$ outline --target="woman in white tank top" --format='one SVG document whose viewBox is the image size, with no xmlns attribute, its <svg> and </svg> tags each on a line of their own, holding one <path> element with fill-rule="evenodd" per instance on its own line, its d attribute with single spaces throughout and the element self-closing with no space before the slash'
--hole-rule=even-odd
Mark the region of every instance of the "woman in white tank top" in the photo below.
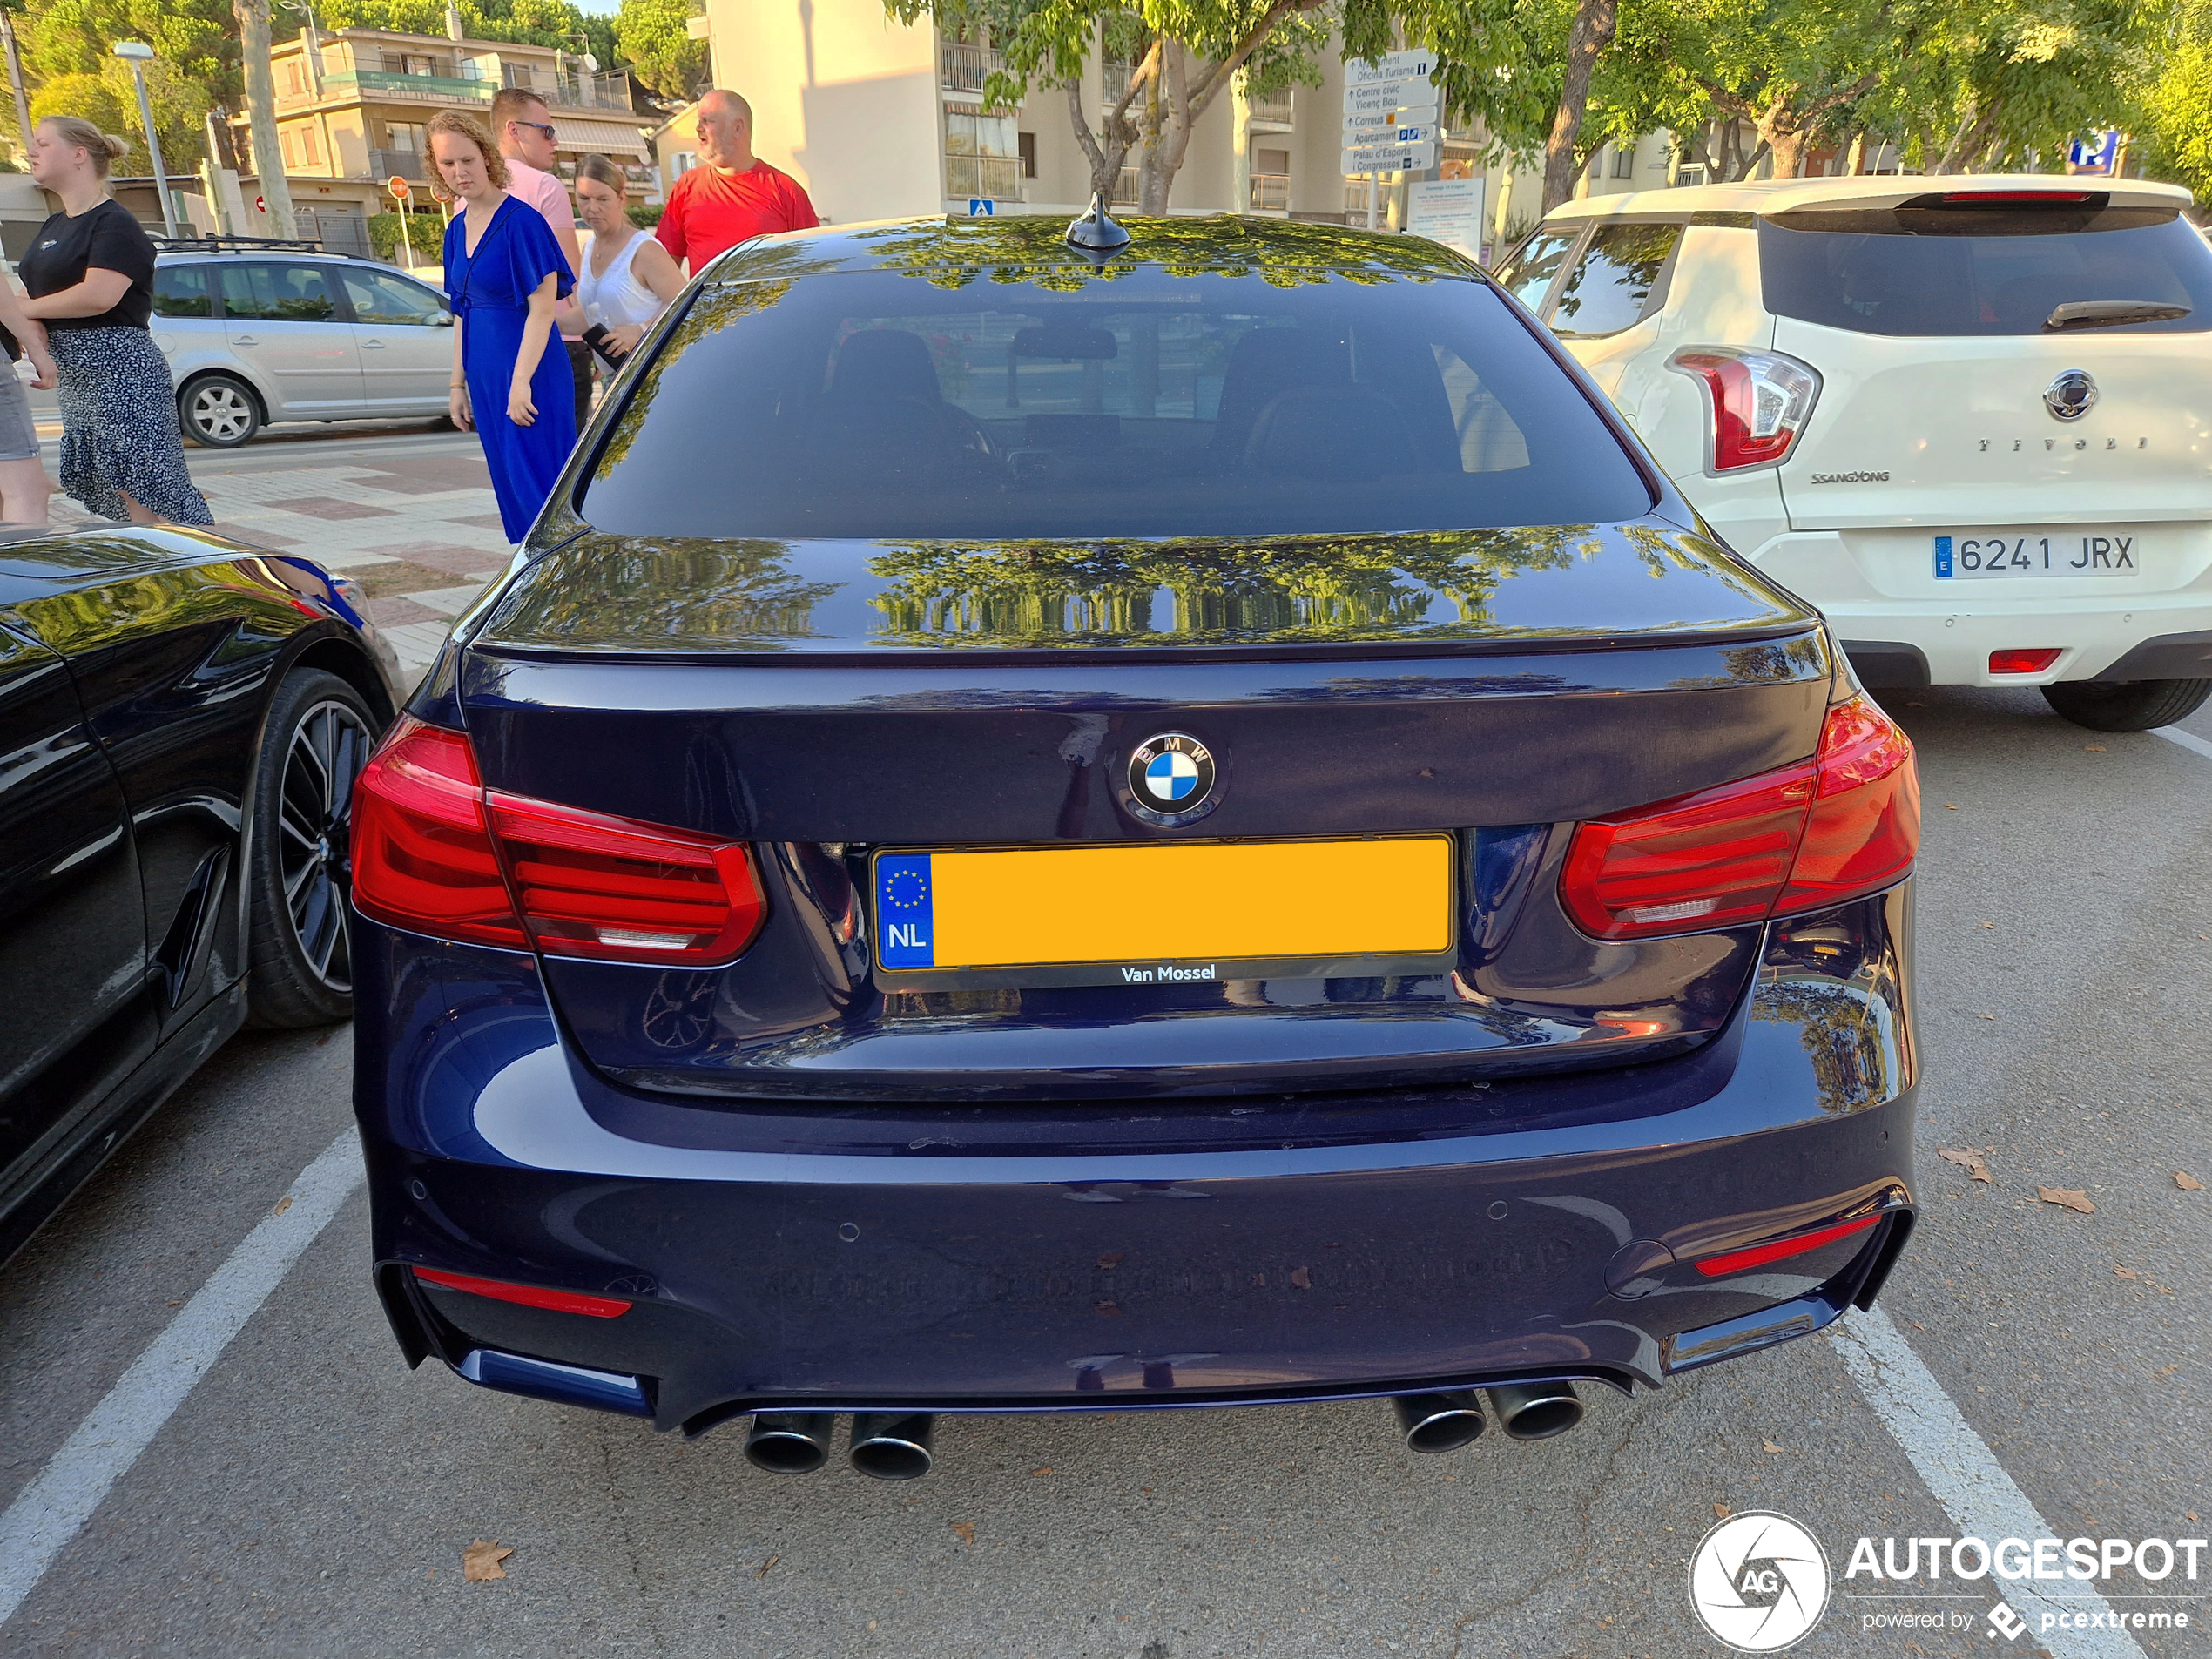
<svg viewBox="0 0 2212 1659">
<path fill-rule="evenodd" d="M 587 155 L 577 165 L 575 192 L 580 214 L 594 234 L 577 284 L 576 298 L 590 321 L 607 328 L 606 352 L 619 359 L 634 348 L 644 332 L 681 291 L 685 281 L 672 258 L 653 234 L 631 226 L 625 212 L 626 180 L 620 169 L 603 156 Z"/>
</svg>

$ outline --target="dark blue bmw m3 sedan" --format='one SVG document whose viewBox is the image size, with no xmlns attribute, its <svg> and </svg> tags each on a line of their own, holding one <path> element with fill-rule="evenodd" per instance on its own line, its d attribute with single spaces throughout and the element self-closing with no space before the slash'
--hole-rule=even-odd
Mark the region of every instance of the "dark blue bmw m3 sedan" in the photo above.
<svg viewBox="0 0 2212 1659">
<path fill-rule="evenodd" d="M 353 825 L 359 1113 L 370 1170 L 377 1286 L 403 1351 L 485 1386 L 699 1431 L 743 1415 L 760 1467 L 819 1467 L 846 1413 L 855 1467 L 891 1478 L 927 1468 L 934 1414 L 1388 1398 L 1417 1449 L 1571 1428 L 1587 1384 L 1628 1391 L 1814 1331 L 1873 1298 L 1913 1222 L 1911 880 L 1919 812 L 1910 743 L 1857 686 L 1817 614 L 1719 546 L 1579 370 L 1480 270 L 1431 243 L 1280 221 L 1134 220 L 1120 252 L 1086 252 L 1039 220 L 900 222 L 752 242 L 717 260 L 638 350 L 513 567 L 470 613 L 360 780 Z"/>
</svg>

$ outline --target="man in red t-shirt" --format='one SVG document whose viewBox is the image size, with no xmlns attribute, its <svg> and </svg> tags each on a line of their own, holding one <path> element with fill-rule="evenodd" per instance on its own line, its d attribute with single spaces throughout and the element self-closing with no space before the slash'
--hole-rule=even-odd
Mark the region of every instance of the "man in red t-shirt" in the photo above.
<svg viewBox="0 0 2212 1659">
<path fill-rule="evenodd" d="M 701 163 L 676 181 L 656 233 L 672 257 L 695 274 L 724 250 L 754 236 L 815 227 L 819 222 L 805 189 L 788 175 L 753 157 L 751 146 L 752 116 L 748 102 L 735 92 L 717 89 L 702 96 L 697 109 L 697 136 Z"/>
</svg>

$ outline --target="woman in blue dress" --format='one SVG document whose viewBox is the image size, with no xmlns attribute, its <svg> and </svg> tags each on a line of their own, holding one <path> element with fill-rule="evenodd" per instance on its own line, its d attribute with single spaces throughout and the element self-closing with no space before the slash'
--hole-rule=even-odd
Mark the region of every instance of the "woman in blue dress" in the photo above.
<svg viewBox="0 0 2212 1659">
<path fill-rule="evenodd" d="M 466 208 L 448 224 L 443 251 L 445 287 L 455 315 L 455 360 L 448 406 L 456 426 L 478 431 L 508 539 L 519 543 L 549 496 L 577 441 L 572 372 L 565 352 L 548 349 L 556 303 L 573 291 L 574 276 L 545 219 L 536 209 L 507 194 L 505 165 L 483 127 L 466 114 L 447 111 L 429 122 L 429 142 L 440 178 Z"/>
</svg>

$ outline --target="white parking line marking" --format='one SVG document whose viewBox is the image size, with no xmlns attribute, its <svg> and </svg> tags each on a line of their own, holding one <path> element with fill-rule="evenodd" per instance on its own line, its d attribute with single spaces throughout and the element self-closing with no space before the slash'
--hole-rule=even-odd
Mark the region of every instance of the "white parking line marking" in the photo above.
<svg viewBox="0 0 2212 1659">
<path fill-rule="evenodd" d="M 350 1126 L 306 1168 L 290 1187 L 289 1198 L 260 1222 L 89 1413 L 0 1519 L 0 1623 L 5 1622 L 190 1393 L 365 1177 L 357 1130 Z"/>
<path fill-rule="evenodd" d="M 2176 727 L 2154 728 L 2152 733 L 2209 759 L 2212 759 L 2212 743 Z"/>
<path fill-rule="evenodd" d="M 1829 1327 L 1829 1339 L 1858 1386 L 1962 1536 L 1979 1537 L 1993 1548 L 2003 1538 L 2034 1539 L 2057 1535 L 1974 1431 L 1879 1305 L 1868 1312 L 1854 1312 Z M 2000 1580 L 1993 1577 L 1966 1585 L 2016 1604 L 2035 1639 L 2055 1659 L 2145 1659 L 2142 1650 L 2125 1631 L 2110 1629 L 2041 1629 L 2041 1613 L 2112 1615 L 2108 1602 L 2086 1583 L 2073 1581 Z"/>
</svg>

